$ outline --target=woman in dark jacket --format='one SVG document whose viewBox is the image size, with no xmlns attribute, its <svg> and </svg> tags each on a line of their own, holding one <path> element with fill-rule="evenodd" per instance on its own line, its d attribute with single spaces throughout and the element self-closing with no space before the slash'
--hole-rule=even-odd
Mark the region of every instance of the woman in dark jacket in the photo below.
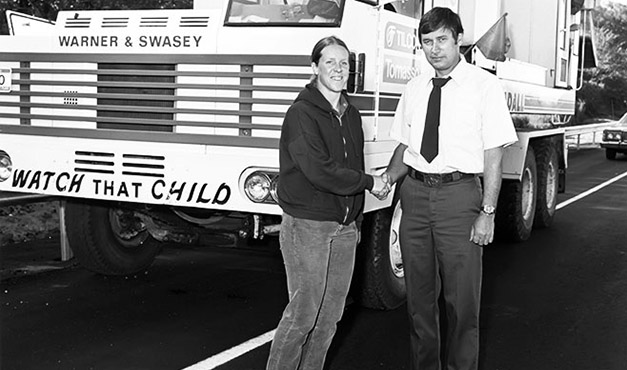
<svg viewBox="0 0 627 370">
<path fill-rule="evenodd" d="M 284 212 L 281 226 L 280 243 L 287 274 L 289 301 L 274 337 L 267 366 L 267 370 L 284 369 L 322 369 L 327 352 L 342 314 L 354 267 L 355 252 L 359 237 L 358 221 L 362 216 L 366 188 L 377 195 L 385 186 L 382 179 L 364 173 L 364 140 L 359 111 L 351 105 L 343 92 L 349 75 L 349 50 L 341 39 L 331 36 L 320 40 L 314 47 L 311 58 L 314 77 L 297 98 L 285 116 L 280 141 L 280 178 L 278 190 L 279 203 Z"/>
</svg>

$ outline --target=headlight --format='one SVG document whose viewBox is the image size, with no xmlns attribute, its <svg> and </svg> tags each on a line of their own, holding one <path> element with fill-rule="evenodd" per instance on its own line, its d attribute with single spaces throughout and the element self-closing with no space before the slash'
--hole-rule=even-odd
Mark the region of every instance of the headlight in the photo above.
<svg viewBox="0 0 627 370">
<path fill-rule="evenodd" d="M 620 141 L 621 137 L 621 136 L 620 132 L 614 132 L 610 131 L 608 132 L 604 132 L 605 140 L 612 141 Z"/>
<path fill-rule="evenodd" d="M 278 184 L 278 180 L 279 178 L 277 174 L 272 180 L 270 192 L 270 194 L 275 203 L 279 203 L 277 190 Z"/>
<path fill-rule="evenodd" d="M 278 179 L 278 175 L 276 172 L 258 170 L 251 173 L 246 179 L 244 183 L 244 191 L 247 197 L 252 201 L 258 203 L 278 203 L 277 189 Z"/>
<path fill-rule="evenodd" d="M 258 172 L 254 172 L 247 178 L 244 185 L 244 189 L 247 196 L 254 202 L 263 202 L 267 199 L 270 194 L 271 185 L 271 181 L 268 175 L 264 173 Z"/>
<path fill-rule="evenodd" d="M 7 180 L 11 175 L 12 171 L 12 162 L 10 156 L 5 152 L 1 150 L 0 151 L 0 182 Z"/>
</svg>

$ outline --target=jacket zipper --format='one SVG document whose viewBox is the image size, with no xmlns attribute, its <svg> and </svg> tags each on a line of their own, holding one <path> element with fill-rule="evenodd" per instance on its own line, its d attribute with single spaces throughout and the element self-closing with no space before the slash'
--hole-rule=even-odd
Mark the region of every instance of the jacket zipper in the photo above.
<svg viewBox="0 0 627 370">
<path fill-rule="evenodd" d="M 345 224 L 348 218 L 350 211 L 348 204 L 347 206 L 346 204 L 344 217 L 342 223 L 343 224 Z M 343 147 L 345 158 L 346 160 L 347 156 L 346 145 L 346 141 L 343 135 L 341 133 L 343 143 Z M 343 126 L 342 121 L 342 116 L 337 114 L 336 115 L 333 111 L 332 115 L 335 115 L 339 122 L 341 128 Z M 348 201 L 348 196 L 345 196 L 345 200 Z"/>
</svg>

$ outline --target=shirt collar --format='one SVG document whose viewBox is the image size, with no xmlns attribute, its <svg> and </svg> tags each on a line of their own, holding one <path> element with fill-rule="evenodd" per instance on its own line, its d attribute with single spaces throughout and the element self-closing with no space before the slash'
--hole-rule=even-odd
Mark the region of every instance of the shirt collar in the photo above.
<svg viewBox="0 0 627 370">
<path fill-rule="evenodd" d="M 451 72 L 448 76 L 444 76 L 444 78 L 449 77 L 459 85 L 463 82 L 465 76 L 467 75 L 466 70 L 469 65 L 466 61 L 464 57 L 460 54 L 460 61 Z M 431 75 L 426 81 L 426 85 L 431 84 L 431 79 L 437 77 L 433 69 L 430 74 Z"/>
<path fill-rule="evenodd" d="M 339 105 L 339 112 L 334 109 L 333 110 L 341 116 L 343 116 L 346 111 L 346 110 L 348 107 L 348 101 L 344 95 L 345 94 L 341 94 L 340 96 Z"/>
<path fill-rule="evenodd" d="M 466 61 L 464 57 L 460 55 L 460 61 L 449 75 L 457 84 L 461 84 L 467 75 L 466 71 L 469 65 Z"/>
</svg>

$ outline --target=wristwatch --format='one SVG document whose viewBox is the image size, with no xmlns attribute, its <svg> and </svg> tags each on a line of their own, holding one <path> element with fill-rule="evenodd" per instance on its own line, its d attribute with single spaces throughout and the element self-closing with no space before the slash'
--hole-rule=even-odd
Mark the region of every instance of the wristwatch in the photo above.
<svg viewBox="0 0 627 370">
<path fill-rule="evenodd" d="M 496 209 L 494 206 L 488 205 L 483 205 L 481 208 L 481 212 L 485 214 L 486 215 L 490 216 L 495 214 Z"/>
</svg>

